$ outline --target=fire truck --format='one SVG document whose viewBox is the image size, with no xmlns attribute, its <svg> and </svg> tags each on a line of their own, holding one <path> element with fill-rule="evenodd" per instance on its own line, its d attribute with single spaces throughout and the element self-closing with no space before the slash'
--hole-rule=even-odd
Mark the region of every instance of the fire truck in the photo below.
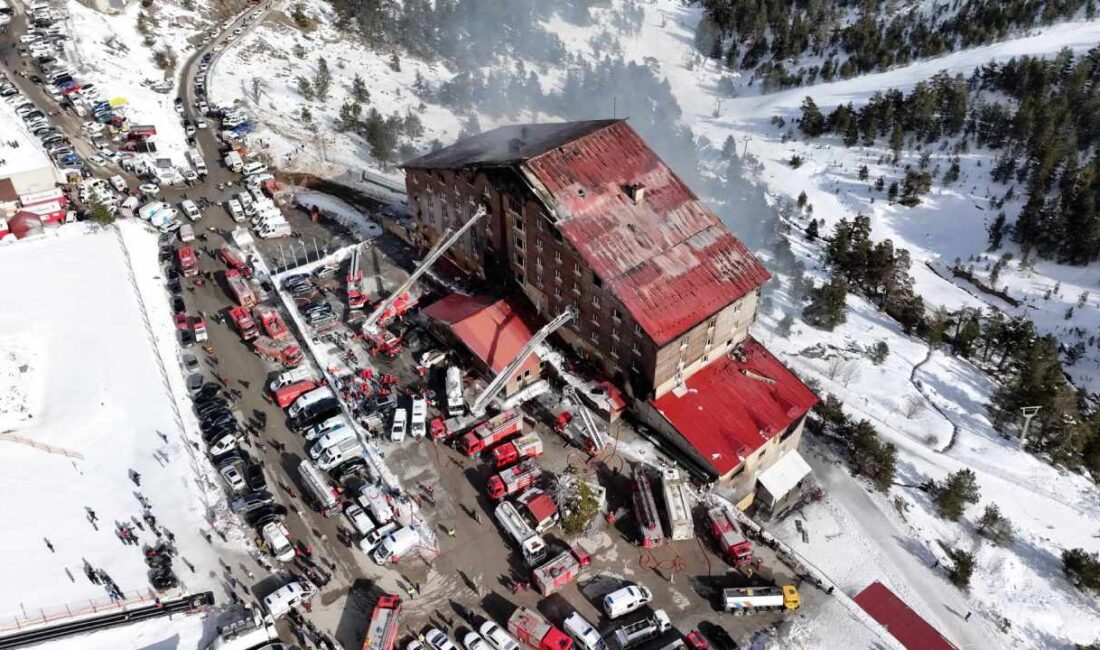
<svg viewBox="0 0 1100 650">
<path fill-rule="evenodd" d="M 532 650 L 571 650 L 573 642 L 569 636 L 549 623 L 536 612 L 524 607 L 520 607 L 515 610 L 507 622 L 508 631 L 517 639 Z"/>
<path fill-rule="evenodd" d="M 243 339 L 248 340 L 256 338 L 259 334 L 258 330 L 249 312 L 245 308 L 238 306 L 229 308 L 228 312 L 230 317 Z"/>
<path fill-rule="evenodd" d="M 259 336 L 253 342 L 254 349 L 259 356 L 269 361 L 277 362 L 287 367 L 296 367 L 303 362 L 302 350 L 294 343 L 280 341 L 264 336 Z"/>
<path fill-rule="evenodd" d="M 234 269 L 230 269 L 225 272 L 226 281 L 238 304 L 247 309 L 254 307 L 257 303 L 257 299 L 255 294 L 245 279 L 241 276 L 240 272 Z"/>
<path fill-rule="evenodd" d="M 401 600 L 397 595 L 389 594 L 382 594 L 373 610 L 362 650 L 393 650 L 399 627 L 398 623 L 402 605 Z"/>
<path fill-rule="evenodd" d="M 636 464 L 633 469 L 633 493 L 632 498 L 634 511 L 639 527 L 641 537 L 640 544 L 644 547 L 653 547 L 661 545 L 665 541 L 656 505 L 652 483 L 649 473 L 643 464 Z"/>
<path fill-rule="evenodd" d="M 532 575 L 532 581 L 539 593 L 545 597 L 556 592 L 577 578 L 585 568 L 589 566 L 591 561 L 590 555 L 581 547 L 575 544 L 567 551 L 563 552 L 545 564 L 535 569 Z"/>
<path fill-rule="evenodd" d="M 504 470 L 488 479 L 487 486 L 487 495 L 494 501 L 513 494 L 531 487 L 538 481 L 542 474 L 542 470 L 538 467 L 532 459 L 528 459 L 518 464 Z"/>
<path fill-rule="evenodd" d="M 391 357 L 395 357 L 402 349 L 402 342 L 401 338 L 388 331 L 387 329 L 379 327 L 364 327 L 362 333 L 372 355 L 382 354 Z"/>
<path fill-rule="evenodd" d="M 662 469 L 662 494 L 669 525 L 669 539 L 674 541 L 685 540 L 694 538 L 694 532 L 691 511 L 691 502 L 689 492 L 677 469 L 670 468 Z"/>
<path fill-rule="evenodd" d="M 394 320 L 402 316 L 411 309 L 415 308 L 418 303 L 419 298 L 406 291 L 399 296 L 388 308 L 384 310 L 377 320 L 377 326 L 384 327 L 389 324 Z"/>
<path fill-rule="evenodd" d="M 237 271 L 246 279 L 251 277 L 251 269 L 247 263 L 245 256 L 239 249 L 228 245 L 224 245 L 218 249 L 219 256 L 228 267 Z"/>
<path fill-rule="evenodd" d="M 346 278 L 346 288 L 348 308 L 352 310 L 357 309 L 361 309 L 367 302 L 367 296 L 362 290 L 362 274 L 360 268 L 360 248 L 357 246 L 353 249 Z"/>
<path fill-rule="evenodd" d="M 191 246 L 182 246 L 177 251 L 180 273 L 185 277 L 193 277 L 197 275 L 199 271 L 197 261 L 194 250 Z"/>
<path fill-rule="evenodd" d="M 505 501 L 497 506 L 494 515 L 501 527 L 505 530 L 520 549 L 528 566 L 533 567 L 538 566 L 547 556 L 548 548 L 544 539 L 535 532 L 512 503 Z"/>
<path fill-rule="evenodd" d="M 737 569 L 753 563 L 752 547 L 735 518 L 725 507 L 716 507 L 709 510 L 707 514 L 709 528 L 722 552 L 727 555 L 729 559 Z"/>
<path fill-rule="evenodd" d="M 293 337 L 276 309 L 270 306 L 264 305 L 257 305 L 254 311 L 263 329 L 269 337 L 277 340 L 284 341 L 291 340 Z"/>
<path fill-rule="evenodd" d="M 491 453 L 495 468 L 499 470 L 511 465 L 522 459 L 539 457 L 543 452 L 543 444 L 537 433 L 531 432 L 492 449 Z"/>
<path fill-rule="evenodd" d="M 503 441 L 517 434 L 522 430 L 523 420 L 522 416 L 517 410 L 507 410 L 484 421 L 465 434 L 458 444 L 458 449 L 470 457 Z"/>
<path fill-rule="evenodd" d="M 723 589 L 720 604 L 723 609 L 737 615 L 743 615 L 767 611 L 782 610 L 792 611 L 800 608 L 800 595 L 794 585 L 785 585 L 781 587 L 761 587 L 731 588 Z"/>
</svg>

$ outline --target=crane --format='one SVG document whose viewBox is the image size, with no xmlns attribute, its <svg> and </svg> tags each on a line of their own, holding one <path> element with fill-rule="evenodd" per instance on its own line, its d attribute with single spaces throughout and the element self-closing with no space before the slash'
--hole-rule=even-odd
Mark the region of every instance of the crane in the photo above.
<svg viewBox="0 0 1100 650">
<path fill-rule="evenodd" d="M 475 416 L 481 416 L 488 405 L 503 388 L 508 380 L 520 367 L 534 351 L 536 347 L 545 341 L 549 336 L 576 316 L 576 310 L 570 305 L 560 314 L 535 333 L 519 352 L 515 358 L 492 380 L 486 388 L 475 400 L 471 408 L 471 413 Z"/>
<path fill-rule="evenodd" d="M 439 241 L 420 262 L 418 266 L 404 283 L 379 303 L 365 321 L 362 326 L 365 331 L 373 329 L 385 312 L 392 307 L 399 297 L 406 293 L 419 278 L 428 271 L 434 262 L 440 257 L 464 234 L 488 212 L 483 205 L 479 205 L 477 209 L 467 222 L 456 230 L 446 229 L 442 234 Z"/>
<path fill-rule="evenodd" d="M 595 451 L 602 451 L 607 444 L 607 440 L 603 433 L 598 426 L 590 411 L 581 400 L 575 387 L 571 385 L 567 384 L 563 391 L 564 396 L 572 402 L 575 406 L 583 427 L 585 433 L 591 442 Z"/>
</svg>

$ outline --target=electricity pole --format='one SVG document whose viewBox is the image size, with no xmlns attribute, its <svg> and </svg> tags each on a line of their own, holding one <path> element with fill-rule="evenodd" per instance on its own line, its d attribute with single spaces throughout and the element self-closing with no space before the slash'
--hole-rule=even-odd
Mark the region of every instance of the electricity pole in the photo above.
<svg viewBox="0 0 1100 650">
<path fill-rule="evenodd" d="M 1041 406 L 1031 406 L 1021 408 L 1021 412 L 1025 419 L 1023 428 L 1020 436 L 1018 448 L 1022 450 L 1024 449 L 1031 421 L 1037 414 L 1041 410 Z"/>
</svg>

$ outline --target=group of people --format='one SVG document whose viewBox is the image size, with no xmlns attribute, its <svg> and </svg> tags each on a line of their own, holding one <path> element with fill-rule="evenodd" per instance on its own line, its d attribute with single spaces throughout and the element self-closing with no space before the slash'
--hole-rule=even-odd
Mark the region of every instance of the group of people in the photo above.
<svg viewBox="0 0 1100 650">
<path fill-rule="evenodd" d="M 108 574 L 104 570 L 94 568 L 85 558 L 84 563 L 84 573 L 91 583 L 104 586 L 111 600 L 116 601 L 123 599 L 123 592 Z"/>
</svg>

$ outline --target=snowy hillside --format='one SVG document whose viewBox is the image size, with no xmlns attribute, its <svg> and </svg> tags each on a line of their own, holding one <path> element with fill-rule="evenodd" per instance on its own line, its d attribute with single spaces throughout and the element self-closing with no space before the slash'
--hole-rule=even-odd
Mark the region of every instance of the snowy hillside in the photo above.
<svg viewBox="0 0 1100 650">
<path fill-rule="evenodd" d="M 892 87 L 905 90 L 943 70 L 968 74 L 983 63 L 1023 55 L 1052 55 L 1064 47 L 1080 53 L 1100 43 L 1100 21 L 1061 22 L 1016 38 L 877 73 L 762 96 L 759 86 L 698 53 L 693 44 L 701 10 L 673 0 L 642 4 L 619 0 L 589 11 L 588 21 L 557 15 L 534 26 L 557 38 L 565 53 L 559 65 L 527 54 L 459 71 L 456 62 L 423 61 L 389 46 L 375 50 L 332 27 L 329 5 L 313 0 L 302 4 L 318 24 L 302 33 L 289 18 L 269 21 L 220 60 L 212 87 L 216 101 L 240 104 L 258 117 L 260 138 L 279 167 L 334 176 L 349 184 L 360 183 L 359 169 L 392 174 L 391 159 L 381 165 L 363 136 L 334 131 L 356 73 L 361 75 L 371 96 L 363 110 L 376 109 L 382 117 L 416 115 L 424 131 L 399 138 L 406 150 L 452 140 L 473 121 L 485 128 L 503 122 L 625 115 L 720 213 L 734 232 L 753 242 L 757 229 L 774 229 L 775 208 L 804 192 L 824 235 L 841 219 L 869 215 L 875 240 L 889 239 L 912 254 L 915 289 L 928 306 L 993 308 L 1033 318 L 1039 330 L 1061 336 L 1071 326 L 1095 332 L 1099 324 L 1097 270 L 1039 262 L 1027 270 L 1010 261 L 999 283 L 1024 304 L 1014 309 L 950 277 L 947 267 L 973 257 L 981 275 L 992 198 L 1004 192 L 991 188 L 989 151 L 963 154 L 959 181 L 947 188 L 936 184 L 917 208 L 894 206 L 857 177 L 859 167 L 867 164 L 872 178 L 898 179 L 920 152 L 906 149 L 897 165 L 885 162 L 885 148 L 843 147 L 829 136 L 812 141 L 787 137 L 804 97 L 811 94 L 823 110 Z M 994 430 L 986 411 L 995 387 L 991 379 L 967 361 L 931 349 L 858 296 L 848 296 L 848 322 L 830 334 L 797 321 L 789 337 L 777 334 L 784 314 L 800 314 L 801 299 L 790 294 L 791 276 L 779 271 L 754 333 L 799 373 L 843 400 L 850 417 L 869 420 L 899 450 L 896 486 L 878 494 L 837 465 L 824 445 L 810 454 L 827 496 L 822 508 L 805 512 L 811 540 L 805 544 L 789 519 L 776 532 L 853 594 L 875 579 L 884 582 L 962 647 L 1067 647 L 1097 641 L 1100 616 L 1095 600 L 1073 587 L 1062 574 L 1060 555 L 1071 547 L 1100 552 L 1100 500 L 1093 482 L 1024 453 Z M 957 524 L 938 518 L 927 494 L 914 486 L 966 467 L 975 470 L 982 497 Z M 976 537 L 974 522 L 988 503 L 995 503 L 1015 526 L 1016 540 L 1002 548 Z M 969 593 L 947 582 L 945 545 L 975 552 L 976 566 Z M 819 246 L 799 236 L 807 217 L 792 224 L 791 250 L 818 283 L 826 277 Z M 1100 390 L 1100 350 L 1093 346 L 1070 372 L 1080 387 Z M 298 77 L 315 80 L 321 54 L 332 72 L 330 98 L 321 102 L 303 97 Z M 716 151 L 731 137 L 749 178 L 726 179 Z M 822 647 L 815 635 L 793 628 L 785 647 Z M 882 340 L 890 351 L 881 366 L 868 362 L 866 349 Z M 1063 314 L 1088 290 L 1093 296 L 1068 321 Z M 450 82 L 470 73 L 483 77 L 469 87 Z M 944 165 L 948 153 L 932 150 L 931 163 Z M 787 163 L 795 153 L 805 160 L 796 170 Z M 774 251 L 760 250 L 765 261 L 774 261 Z M 302 122 L 303 106 L 315 127 Z"/>
</svg>

